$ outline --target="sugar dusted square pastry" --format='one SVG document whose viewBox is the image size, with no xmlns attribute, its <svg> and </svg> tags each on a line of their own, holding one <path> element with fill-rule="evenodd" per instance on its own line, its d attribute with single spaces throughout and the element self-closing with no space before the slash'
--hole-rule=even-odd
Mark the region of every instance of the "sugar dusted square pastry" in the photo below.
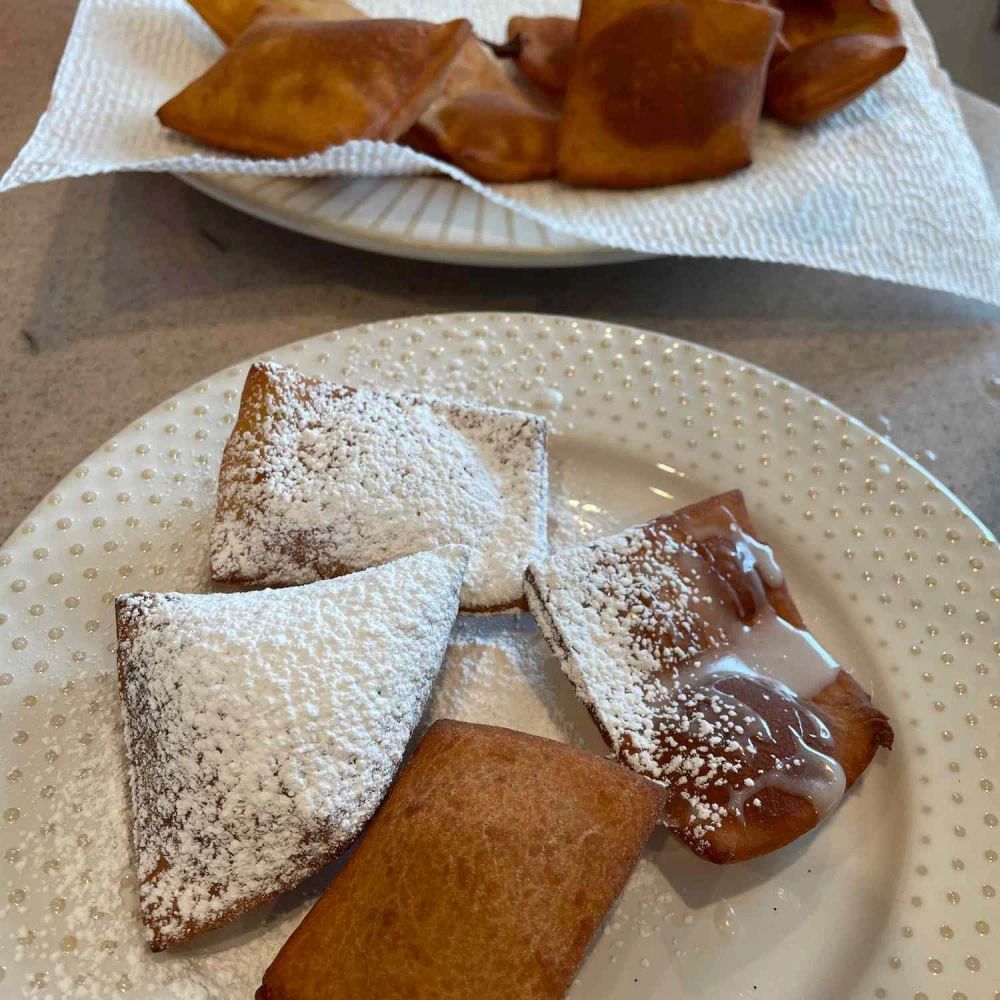
<svg viewBox="0 0 1000 1000">
<path fill-rule="evenodd" d="M 494 611 L 523 607 L 522 575 L 526 565 L 546 552 L 547 458 L 545 420 L 533 415 L 410 395 L 397 395 L 330 384 L 277 365 L 257 363 L 249 371 L 237 421 L 221 462 L 216 522 L 211 541 L 211 563 L 214 579 L 230 583 L 286 585 L 342 575 L 440 544 L 458 543 L 470 546 L 471 556 L 461 595 L 463 610 Z"/>
<path fill-rule="evenodd" d="M 157 951 L 225 923 L 293 887 L 343 852 L 361 832 L 389 787 L 442 662 L 458 607 L 458 594 L 468 554 L 462 546 L 444 546 L 341 579 L 275 591 L 209 595 L 137 593 L 117 598 L 118 659 L 138 863 L 140 909 L 151 948 Z"/>
<path fill-rule="evenodd" d="M 560 552 L 527 570 L 526 591 L 532 614 L 618 759 L 668 788 L 665 823 L 699 855 L 718 863 L 744 860 L 780 848 L 811 829 L 837 807 L 844 793 L 868 766 L 880 746 L 892 746 L 892 727 L 866 694 L 806 630 L 772 551 L 754 534 L 741 492 L 731 491 L 599 541 Z"/>
<path fill-rule="evenodd" d="M 631 872 L 663 806 L 663 790 L 619 765 L 563 744 L 505 729 L 441 720 L 431 727 L 351 858 L 266 971 L 256 1000 L 341 1000 L 423 998 L 449 1000 L 558 1000 L 569 987 L 589 942 Z"/>
</svg>

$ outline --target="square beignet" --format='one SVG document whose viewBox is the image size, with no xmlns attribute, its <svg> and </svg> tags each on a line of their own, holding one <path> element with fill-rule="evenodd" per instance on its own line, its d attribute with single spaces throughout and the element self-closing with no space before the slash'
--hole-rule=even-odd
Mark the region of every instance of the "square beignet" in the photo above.
<svg viewBox="0 0 1000 1000">
<path fill-rule="evenodd" d="M 211 538 L 211 573 L 217 581 L 249 585 L 288 585 L 335 577 L 442 544 L 466 544 L 472 551 L 461 597 L 463 611 L 491 612 L 524 608 L 522 578 L 526 565 L 546 552 L 547 460 L 545 420 L 530 414 L 451 402 L 425 396 L 392 394 L 331 384 L 274 364 L 255 363 L 247 376 L 237 421 L 222 458 L 215 526 Z"/>
<path fill-rule="evenodd" d="M 750 164 L 764 93 L 767 68 L 782 16 L 767 6 L 733 0 L 583 0 L 559 134 L 558 177 L 569 184 L 617 188 L 647 187 L 723 176 Z"/>
<path fill-rule="evenodd" d="M 155 952 L 225 923 L 300 883 L 349 847 L 374 812 L 392 781 L 441 665 L 457 612 L 459 589 L 468 554 L 461 546 L 445 546 L 341 579 L 279 590 L 236 594 L 129 594 L 117 598 L 118 658 L 138 869 L 140 911 L 151 947 Z"/>
<path fill-rule="evenodd" d="M 739 861 L 776 850 L 810 830 L 837 807 L 844 793 L 868 766 L 879 746 L 891 747 L 892 727 L 866 694 L 805 629 L 771 549 L 754 534 L 741 492 L 731 491 L 599 541 L 560 552 L 527 571 L 525 592 L 537 623 L 618 760 L 667 786 L 666 825 L 697 854 L 716 863 Z"/>
<path fill-rule="evenodd" d="M 552 1000 L 563 996 L 583 958 L 586 947 L 631 872 L 663 806 L 663 789 L 617 764 L 563 744 L 506 729 L 442 720 L 432 725 L 350 859 L 265 972 L 256 1000 L 336 1000 L 433 998 L 441 1000 Z"/>
</svg>

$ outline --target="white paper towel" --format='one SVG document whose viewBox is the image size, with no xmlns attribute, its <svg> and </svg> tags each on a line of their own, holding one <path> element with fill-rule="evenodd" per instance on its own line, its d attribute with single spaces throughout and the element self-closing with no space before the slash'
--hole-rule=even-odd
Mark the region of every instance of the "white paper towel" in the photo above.
<svg viewBox="0 0 1000 1000">
<path fill-rule="evenodd" d="M 638 192 L 609 192 L 566 188 L 554 182 L 485 186 L 448 165 L 443 170 L 488 197 L 553 228 L 596 243 L 654 254 L 733 257 L 801 264 L 939 289 L 1000 304 L 1000 219 L 977 154 L 965 130 L 950 82 L 937 64 L 931 39 L 909 0 L 896 0 L 911 51 L 903 66 L 854 104 L 819 126 L 793 130 L 768 121 L 762 122 L 753 167 L 726 179 Z M 254 160 L 209 150 L 161 127 L 153 112 L 203 70 L 223 51 L 220 43 L 183 0 L 82 0 L 55 82 L 48 110 L 0 184 L 0 191 L 35 182 L 121 170 L 144 170 L 262 175 L 413 174 L 442 165 L 402 146 L 361 141 L 295 160 Z M 507 16 L 516 13 L 576 13 L 574 0 L 361 0 L 368 13 L 383 16 L 414 16 L 435 20 L 467 16 L 485 37 L 503 38 Z"/>
</svg>

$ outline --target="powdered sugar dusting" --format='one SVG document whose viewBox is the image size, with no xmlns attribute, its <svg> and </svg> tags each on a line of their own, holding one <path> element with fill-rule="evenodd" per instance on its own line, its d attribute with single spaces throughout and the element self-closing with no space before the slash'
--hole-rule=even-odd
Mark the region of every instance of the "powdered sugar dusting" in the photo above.
<svg viewBox="0 0 1000 1000">
<path fill-rule="evenodd" d="M 270 364 L 253 366 L 249 380 L 265 380 L 266 411 L 232 434 L 221 470 L 217 524 L 212 537 L 212 568 L 217 579 L 273 584 L 300 583 L 361 569 L 440 544 L 465 543 L 473 549 L 462 592 L 462 607 L 477 609 L 509 607 L 521 602 L 521 578 L 526 565 L 546 552 L 545 511 L 547 493 L 546 422 L 534 415 L 448 402 L 434 398 L 354 389 L 304 378 L 290 369 Z"/>
<path fill-rule="evenodd" d="M 694 546 L 674 537 L 669 520 L 661 519 L 608 538 L 560 552 L 527 571 L 527 595 L 531 610 L 574 685 L 604 731 L 615 754 L 633 768 L 670 786 L 688 806 L 681 824 L 697 841 L 718 828 L 728 815 L 742 816 L 764 786 L 778 787 L 812 801 L 821 816 L 832 809 L 844 791 L 844 773 L 832 756 L 832 738 L 824 722 L 787 682 L 798 677 L 834 679 L 839 668 L 807 633 L 779 620 L 764 597 L 751 549 L 738 538 L 732 542 L 754 600 L 754 624 L 746 624 L 734 608 L 734 593 Z M 769 652 L 776 658 L 777 676 L 769 675 Z M 809 660 L 809 667 L 792 667 L 799 660 Z"/>
<path fill-rule="evenodd" d="M 301 881 L 347 847 L 367 822 L 391 782 L 441 663 L 455 616 L 467 549 L 449 545 L 337 580 L 277 591 L 224 595 L 137 594 L 118 599 L 126 742 L 130 758 L 141 905 L 156 944 L 169 943 L 193 929 L 212 926 Z"/>
</svg>

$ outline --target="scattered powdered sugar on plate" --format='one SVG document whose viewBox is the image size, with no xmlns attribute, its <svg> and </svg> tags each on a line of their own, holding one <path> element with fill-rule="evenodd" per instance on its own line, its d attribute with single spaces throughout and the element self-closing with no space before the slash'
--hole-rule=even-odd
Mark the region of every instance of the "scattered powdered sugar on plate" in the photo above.
<svg viewBox="0 0 1000 1000">
<path fill-rule="evenodd" d="M 426 725 L 439 717 L 501 726 L 607 753 L 589 716 L 560 670 L 558 659 L 553 656 L 530 615 L 496 617 L 459 616 L 443 667 L 435 685 L 425 718 Z"/>
<path fill-rule="evenodd" d="M 142 909 L 155 945 L 162 946 L 226 920 L 301 882 L 347 848 L 368 821 L 392 780 L 439 669 L 457 610 L 458 591 L 469 551 L 461 546 L 446 546 L 334 580 L 283 590 L 211 595 L 131 594 L 118 599 L 119 645 Z"/>
<path fill-rule="evenodd" d="M 501 609 L 521 602 L 521 578 L 527 563 L 545 554 L 546 424 L 535 415 L 449 402 L 431 397 L 359 390 L 310 379 L 282 366 L 258 363 L 251 368 L 239 421 L 227 446 L 220 474 L 218 520 L 212 538 L 212 567 L 217 580 L 271 584 L 300 583 L 361 569 L 440 544 L 469 544 L 472 553 L 462 592 L 462 606 L 470 610 Z"/>
</svg>

